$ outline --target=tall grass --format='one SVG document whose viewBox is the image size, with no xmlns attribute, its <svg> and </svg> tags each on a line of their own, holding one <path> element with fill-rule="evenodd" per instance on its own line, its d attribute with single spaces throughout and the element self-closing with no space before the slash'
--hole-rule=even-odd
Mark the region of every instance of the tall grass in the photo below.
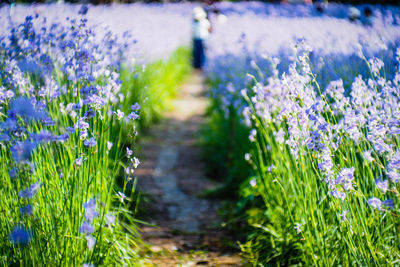
<svg viewBox="0 0 400 267">
<path fill-rule="evenodd" d="M 253 98 L 244 93 L 250 108 L 247 115 L 253 126 L 249 139 L 254 143 L 249 159 L 255 171 L 243 196 L 255 195 L 265 203 L 252 211 L 250 223 L 257 229 L 243 249 L 254 256 L 254 265 L 269 262 L 287 265 L 297 263 L 326 266 L 345 264 L 363 266 L 385 266 L 398 264 L 400 257 L 399 235 L 397 162 L 398 148 L 397 126 L 389 126 L 397 120 L 398 94 L 393 91 L 396 81 L 385 81 L 375 59 L 366 62 L 371 72 L 366 85 L 359 76 L 353 83 L 352 90 L 346 97 L 340 82 L 332 82 L 326 91 L 322 92 L 309 65 L 306 54 L 301 56 L 289 73 L 281 78 L 271 78 L 267 85 L 255 84 Z M 381 113 L 381 118 L 373 117 Z"/>
<path fill-rule="evenodd" d="M 29 16 L 23 24 L 10 29 L 10 42 L 4 41 L 0 50 L 1 100 L 1 132 L 0 161 L 2 178 L 0 182 L 0 263 L 5 266 L 81 266 L 89 263 L 97 266 L 124 265 L 135 266 L 141 264 L 137 252 L 137 246 L 140 241 L 135 220 L 128 204 L 131 193 L 134 189 L 132 174 L 139 161 L 125 147 L 126 140 L 122 138 L 122 128 L 128 128 L 134 138 L 134 126 L 140 107 L 132 106 L 130 115 L 122 116 L 118 112 L 119 93 L 120 85 L 117 72 L 121 54 L 117 48 L 118 42 L 111 34 L 103 37 L 101 45 L 92 38 L 93 33 L 84 22 L 65 22 L 69 27 L 54 25 L 49 29 L 43 28 L 40 35 L 35 29 L 36 20 Z M 118 185 L 117 178 L 122 181 Z"/>
<path fill-rule="evenodd" d="M 191 69 L 190 60 L 190 50 L 186 47 L 179 47 L 167 60 L 160 60 L 151 63 L 145 66 L 137 66 L 133 68 L 133 73 L 131 69 L 126 67 L 121 70 L 122 90 L 128 99 L 127 103 L 139 103 L 142 107 L 142 111 L 141 118 L 139 122 L 142 127 L 146 127 L 159 120 L 167 109 L 170 108 L 170 100 L 176 96 L 178 86 L 185 78 Z M 123 110 L 129 110 L 129 105 L 125 105 Z"/>
<path fill-rule="evenodd" d="M 243 56 L 229 55 L 215 59 L 213 72 L 209 74 L 211 87 L 210 94 L 212 102 L 208 129 L 217 129 L 221 132 L 205 132 L 207 159 L 215 170 L 223 172 L 231 195 L 238 196 L 230 207 L 234 210 L 225 214 L 227 220 L 247 234 L 247 241 L 241 244 L 242 250 L 254 266 L 283 265 L 315 265 L 320 266 L 343 265 L 382 266 L 398 264 L 400 256 L 398 217 L 398 169 L 399 145 L 398 141 L 399 101 L 398 97 L 399 57 L 395 47 L 389 47 L 366 58 L 360 51 L 349 58 L 326 55 L 321 58 L 325 62 L 340 61 L 327 72 L 325 67 L 311 65 L 319 60 L 318 53 L 310 53 L 307 46 L 300 42 L 296 49 L 298 53 L 292 59 L 260 57 L 261 65 L 250 53 Z M 286 66 L 285 73 L 280 70 L 280 61 Z M 379 54 L 385 55 L 381 61 Z"/>
</svg>

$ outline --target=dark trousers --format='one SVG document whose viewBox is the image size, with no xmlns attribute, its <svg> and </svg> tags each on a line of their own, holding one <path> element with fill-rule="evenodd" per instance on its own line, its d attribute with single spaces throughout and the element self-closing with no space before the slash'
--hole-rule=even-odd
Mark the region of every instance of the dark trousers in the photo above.
<svg viewBox="0 0 400 267">
<path fill-rule="evenodd" d="M 195 38 L 194 40 L 193 38 L 193 67 L 196 68 L 202 68 L 204 64 L 205 60 L 204 41 L 204 40 Z"/>
</svg>

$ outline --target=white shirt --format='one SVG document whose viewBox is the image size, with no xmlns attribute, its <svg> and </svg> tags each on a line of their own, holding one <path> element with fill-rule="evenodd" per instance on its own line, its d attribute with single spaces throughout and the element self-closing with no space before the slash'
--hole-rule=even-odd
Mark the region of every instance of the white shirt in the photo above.
<svg viewBox="0 0 400 267">
<path fill-rule="evenodd" d="M 208 38 L 209 34 L 209 30 L 211 26 L 210 21 L 209 23 L 208 19 L 203 19 L 199 20 L 194 20 L 193 23 L 193 37 L 196 39 L 202 39 L 204 40 Z"/>
</svg>

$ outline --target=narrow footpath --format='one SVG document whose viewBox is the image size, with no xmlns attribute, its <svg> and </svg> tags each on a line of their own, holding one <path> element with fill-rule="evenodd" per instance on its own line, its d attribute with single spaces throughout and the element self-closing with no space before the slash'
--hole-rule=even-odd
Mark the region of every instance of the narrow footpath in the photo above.
<svg viewBox="0 0 400 267">
<path fill-rule="evenodd" d="M 200 157 L 199 136 L 206 106 L 206 100 L 204 96 L 204 81 L 201 73 L 194 71 L 185 84 L 181 86 L 178 97 L 173 104 L 173 110 L 167 113 L 162 121 L 150 129 L 145 138 L 141 143 L 142 149 L 141 159 L 142 163 L 136 173 L 138 178 L 138 189 L 142 192 L 144 201 L 145 219 L 156 227 L 146 226 L 141 228 L 141 233 L 145 243 L 146 256 L 151 262 L 150 266 L 242 266 L 241 260 L 235 247 L 237 246 L 227 233 L 221 230 L 220 223 L 217 213 L 218 207 L 218 201 L 199 198 L 199 194 L 205 190 L 214 188 L 216 184 L 205 177 L 203 164 Z"/>
</svg>

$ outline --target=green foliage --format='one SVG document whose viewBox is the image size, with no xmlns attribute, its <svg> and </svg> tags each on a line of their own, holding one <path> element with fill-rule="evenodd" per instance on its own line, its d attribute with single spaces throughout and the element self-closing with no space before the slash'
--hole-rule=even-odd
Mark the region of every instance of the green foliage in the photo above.
<svg viewBox="0 0 400 267">
<path fill-rule="evenodd" d="M 250 150 L 250 143 L 248 139 L 249 129 L 243 126 L 241 119 L 232 106 L 227 113 L 226 113 L 218 107 L 218 103 L 214 102 L 208 107 L 207 115 L 207 121 L 203 126 L 202 133 L 203 159 L 205 162 L 207 176 L 214 179 L 223 181 L 223 186 L 208 194 L 229 197 L 237 196 L 238 189 L 241 183 L 249 176 L 251 171 L 248 164 L 243 156 Z"/>
<path fill-rule="evenodd" d="M 127 98 L 130 100 L 125 103 L 132 103 L 138 102 L 142 107 L 141 113 L 140 126 L 145 127 L 149 126 L 160 119 L 165 111 L 169 108 L 169 104 L 171 99 L 176 96 L 178 86 L 184 79 L 191 69 L 190 60 L 191 53 L 189 48 L 181 47 L 176 50 L 166 61 L 160 60 L 145 66 L 136 66 L 133 71 L 126 67 L 121 70 L 122 90 Z M 128 104 L 123 107 L 123 112 L 130 112 L 130 106 Z"/>
</svg>

